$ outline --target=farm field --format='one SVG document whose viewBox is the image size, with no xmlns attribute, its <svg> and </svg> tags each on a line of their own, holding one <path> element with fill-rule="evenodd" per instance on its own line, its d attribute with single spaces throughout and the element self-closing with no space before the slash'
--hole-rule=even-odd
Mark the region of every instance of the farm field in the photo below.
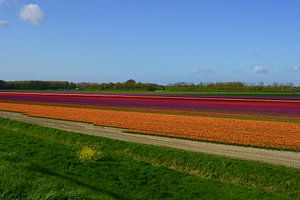
<svg viewBox="0 0 300 200">
<path fill-rule="evenodd" d="M 77 133 L 67 132 L 0 118 L 0 194 L 2 199 L 200 199 L 296 199 L 300 198 L 299 169 L 294 169 L 255 162 L 237 160 L 204 154 L 188 152 L 160 147 L 156 147 L 112 140 L 98 137 L 84 135 Z M 84 147 L 92 147 L 100 153 L 100 157 L 93 163 L 82 163 L 78 154 Z"/>
<path fill-rule="evenodd" d="M 300 200 L 300 50 L 299 1 L 196 1 L 142 1 L 42 1 L 0 0 L 0 30 L 1 34 L 0 57 L 0 200 L 96 200 L 100 199 L 133 200 L 206 200 L 283 199 Z"/>
<path fill-rule="evenodd" d="M 300 117 L 300 109 L 296 109 L 300 107 L 300 97 L 285 97 L 237 96 L 207 95 L 203 96 L 197 95 L 177 95 L 163 94 L 159 95 L 147 94 L 116 94 L 82 93 L 66 93 L 26 92 L 0 92 L 0 100 L 3 101 L 29 102 L 49 104 L 77 105 L 94 106 L 107 106 L 120 108 L 161 109 L 173 111 L 202 111 L 219 112 L 242 113 L 270 115 L 275 115 L 294 117 Z"/>
<path fill-rule="evenodd" d="M 62 119 L 92 123 L 97 125 L 118 127 L 128 129 L 129 132 L 159 135 L 205 141 L 218 142 L 229 144 L 234 144 L 283 149 L 300 150 L 300 98 L 293 97 L 267 97 L 223 96 L 205 96 L 173 95 L 160 95 L 110 94 L 62 93 L 42 93 L 0 92 L 0 110 L 21 112 L 31 116 Z"/>
<path fill-rule="evenodd" d="M 130 89 L 122 90 L 73 90 L 67 89 L 59 90 L 51 89 L 45 90 L 31 89 L 33 90 L 27 89 L 0 89 L 0 91 L 5 92 L 27 92 L 58 93 L 62 93 L 85 94 L 124 94 L 129 95 L 127 94 L 148 95 L 173 95 L 178 96 L 176 95 L 199 96 L 238 96 L 243 97 L 241 96 L 250 97 L 283 97 L 300 98 L 300 92 L 294 92 L 296 91 L 291 92 L 287 91 L 276 92 L 272 92 L 240 91 L 233 92 L 231 91 L 218 91 L 214 90 L 208 91 L 187 91 L 157 90 L 153 91 L 143 90 L 128 90 Z"/>
</svg>

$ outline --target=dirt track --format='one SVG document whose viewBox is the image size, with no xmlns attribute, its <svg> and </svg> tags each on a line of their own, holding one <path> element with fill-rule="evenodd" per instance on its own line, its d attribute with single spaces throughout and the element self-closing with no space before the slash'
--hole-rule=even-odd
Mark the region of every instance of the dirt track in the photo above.
<svg viewBox="0 0 300 200">
<path fill-rule="evenodd" d="M 7 118 L 14 120 L 25 122 L 68 131 L 79 132 L 84 134 L 100 136 L 117 140 L 133 142 L 143 144 L 148 144 L 157 146 L 161 146 L 179 149 L 188 151 L 199 152 L 235 158 L 247 160 L 251 160 L 286 166 L 300 169 L 300 152 L 294 152 L 270 150 L 249 147 L 245 147 L 230 145 L 218 144 L 186 140 L 171 138 L 154 136 L 135 134 L 131 134 L 125 133 L 125 129 L 96 126 L 89 124 L 78 122 L 74 122 L 52 119 L 30 117 L 20 113 L 0 111 L 0 117 Z"/>
</svg>

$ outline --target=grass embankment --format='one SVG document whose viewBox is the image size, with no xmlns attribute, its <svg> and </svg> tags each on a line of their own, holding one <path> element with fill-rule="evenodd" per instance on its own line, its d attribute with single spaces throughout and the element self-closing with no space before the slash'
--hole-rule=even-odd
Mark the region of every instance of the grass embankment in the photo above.
<svg viewBox="0 0 300 200">
<path fill-rule="evenodd" d="M 247 161 L 243 161 L 196 153 L 187 152 L 165 148 L 135 144 L 62 131 L 0 118 L 0 199 L 135 199 L 256 199 L 260 198 L 279 199 L 295 199 L 300 198 L 300 175 L 299 170 Z M 100 159 L 91 164 L 82 164 L 79 159 L 77 153 L 80 148 L 89 145 L 97 147 L 101 153 Z"/>
</svg>

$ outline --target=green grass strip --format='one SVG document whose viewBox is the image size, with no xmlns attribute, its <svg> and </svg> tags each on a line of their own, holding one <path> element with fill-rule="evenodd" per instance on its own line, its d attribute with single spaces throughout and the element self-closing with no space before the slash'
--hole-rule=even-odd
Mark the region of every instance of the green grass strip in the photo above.
<svg viewBox="0 0 300 200">
<path fill-rule="evenodd" d="M 232 159 L 204 154 L 188 152 L 167 148 L 136 144 L 63 131 L 0 118 L 0 199 L 300 199 L 300 170 L 248 161 Z M 80 162 L 77 153 L 81 148 L 88 146 L 93 146 L 101 152 L 101 158 L 94 163 L 84 164 Z"/>
</svg>

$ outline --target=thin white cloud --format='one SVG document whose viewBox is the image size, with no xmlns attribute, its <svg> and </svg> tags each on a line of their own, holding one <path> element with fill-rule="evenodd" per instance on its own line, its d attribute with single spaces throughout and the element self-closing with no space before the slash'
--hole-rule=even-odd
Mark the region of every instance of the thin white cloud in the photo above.
<svg viewBox="0 0 300 200">
<path fill-rule="evenodd" d="M 0 20 L 0 28 L 4 28 L 9 26 L 9 23 L 8 22 L 4 20 Z"/>
<path fill-rule="evenodd" d="M 259 65 L 258 65 L 253 68 L 253 72 L 257 74 L 265 73 L 269 73 L 270 71 L 270 69 L 265 66 Z"/>
<path fill-rule="evenodd" d="M 292 72 L 300 72 L 300 66 L 295 66 L 292 68 Z"/>
<path fill-rule="evenodd" d="M 193 74 L 208 74 L 213 73 L 213 70 L 202 68 L 201 69 L 197 68 L 193 68 L 192 71 Z"/>
<path fill-rule="evenodd" d="M 24 21 L 28 21 L 32 23 L 32 24 L 36 26 L 40 24 L 43 20 L 44 18 L 44 14 L 39 5 L 35 4 L 27 4 L 29 5 L 24 5 L 20 11 L 19 16 L 20 14 L 20 18 Z"/>
</svg>

